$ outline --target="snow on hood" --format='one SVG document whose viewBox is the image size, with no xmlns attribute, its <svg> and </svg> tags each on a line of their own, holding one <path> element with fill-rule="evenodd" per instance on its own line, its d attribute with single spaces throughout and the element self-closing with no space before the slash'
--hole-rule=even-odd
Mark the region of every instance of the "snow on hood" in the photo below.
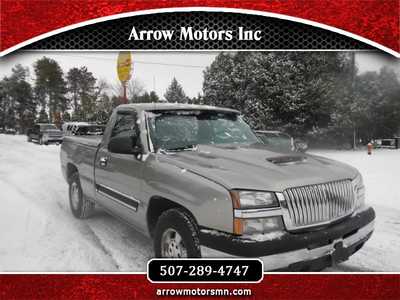
<svg viewBox="0 0 400 300">
<path fill-rule="evenodd" d="M 192 172 L 216 182 L 224 186 L 229 189 L 247 189 L 277 191 L 282 191 L 286 188 L 321 183 L 338 180 L 348 179 L 352 179 L 356 176 L 358 171 L 354 168 L 350 166 L 336 161 L 321 157 L 293 152 L 287 153 L 280 153 L 269 150 L 265 145 L 257 144 L 251 146 L 213 145 L 199 145 L 195 151 L 183 151 L 171 153 L 164 156 L 169 163 Z"/>
</svg>

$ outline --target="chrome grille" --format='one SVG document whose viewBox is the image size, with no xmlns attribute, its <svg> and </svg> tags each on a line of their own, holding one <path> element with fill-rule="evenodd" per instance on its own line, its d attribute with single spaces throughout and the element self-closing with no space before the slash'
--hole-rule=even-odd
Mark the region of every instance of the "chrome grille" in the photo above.
<svg viewBox="0 0 400 300">
<path fill-rule="evenodd" d="M 290 229 L 294 229 L 308 227 L 333 221 L 349 214 L 353 211 L 355 203 L 355 197 L 351 181 L 349 180 L 344 180 L 327 183 L 291 188 L 285 190 L 283 194 L 286 201 L 288 215 L 285 219 L 286 226 Z"/>
<path fill-rule="evenodd" d="M 55 137 L 61 137 L 62 135 L 62 133 L 48 133 L 48 136 Z"/>
</svg>

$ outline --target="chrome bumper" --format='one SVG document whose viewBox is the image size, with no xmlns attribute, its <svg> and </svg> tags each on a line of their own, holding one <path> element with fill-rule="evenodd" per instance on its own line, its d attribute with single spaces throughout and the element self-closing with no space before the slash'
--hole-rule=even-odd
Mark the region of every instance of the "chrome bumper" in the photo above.
<svg viewBox="0 0 400 300">
<path fill-rule="evenodd" d="M 372 221 L 352 235 L 342 239 L 335 240 L 330 244 L 320 247 L 312 249 L 303 248 L 298 250 L 260 257 L 264 264 L 264 270 L 273 270 L 286 268 L 293 264 L 298 262 L 309 261 L 330 255 L 335 251 L 335 245 L 340 242 L 342 242 L 344 248 L 349 248 L 366 238 L 374 229 L 374 221 Z M 203 246 L 201 246 L 202 257 L 227 258 L 235 256 L 213 249 Z"/>
<path fill-rule="evenodd" d="M 51 137 L 47 137 L 43 138 L 43 141 L 51 142 L 52 141 L 61 141 L 63 140 L 63 136 L 49 136 Z"/>
</svg>

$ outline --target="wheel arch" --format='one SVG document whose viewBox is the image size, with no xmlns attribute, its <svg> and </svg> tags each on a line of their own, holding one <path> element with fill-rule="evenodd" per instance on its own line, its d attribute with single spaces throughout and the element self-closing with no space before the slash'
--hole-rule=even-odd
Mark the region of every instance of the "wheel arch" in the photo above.
<svg viewBox="0 0 400 300">
<path fill-rule="evenodd" d="M 68 164 L 67 162 L 66 171 L 66 177 L 68 182 L 69 182 L 71 177 L 74 173 L 78 173 L 79 175 L 79 173 L 78 169 L 76 165 L 70 162 Z"/>
<path fill-rule="evenodd" d="M 151 237 L 153 237 L 155 228 L 158 220 L 161 215 L 166 211 L 170 209 L 177 208 L 183 209 L 191 218 L 196 225 L 199 225 L 196 219 L 189 209 L 178 203 L 174 201 L 164 197 L 160 196 L 154 196 L 150 198 L 146 215 L 146 219 L 147 223 L 148 231 Z"/>
</svg>

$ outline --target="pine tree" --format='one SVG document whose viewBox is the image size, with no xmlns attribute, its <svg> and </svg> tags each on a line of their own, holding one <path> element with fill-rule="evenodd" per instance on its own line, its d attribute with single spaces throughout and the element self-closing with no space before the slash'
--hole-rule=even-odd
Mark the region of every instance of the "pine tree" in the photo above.
<svg viewBox="0 0 400 300">
<path fill-rule="evenodd" d="M 43 109 L 48 109 L 49 113 L 49 121 L 52 122 L 55 112 L 65 112 L 68 108 L 68 100 L 65 96 L 67 91 L 66 87 L 66 83 L 63 77 L 63 72 L 57 61 L 46 57 L 44 57 L 34 62 L 34 71 L 36 76 L 35 83 L 35 94 L 37 99 L 41 104 Z"/>
<path fill-rule="evenodd" d="M 36 105 L 34 100 L 32 88 L 30 84 L 27 80 L 29 74 L 29 70 L 18 64 L 12 68 L 12 73 L 9 77 L 5 77 L 2 81 L 2 97 L 4 101 L 1 106 L 2 118 L 2 125 L 7 127 L 19 129 L 20 132 L 25 132 L 27 128 L 31 127 L 33 121 L 32 114 L 34 117 Z M 30 110 L 31 114 L 27 113 Z"/>
<path fill-rule="evenodd" d="M 9 92 L 10 96 L 13 103 L 13 107 L 15 114 L 15 118 L 17 121 L 17 126 L 20 132 L 24 133 L 27 128 L 33 127 L 33 118 L 32 118 L 35 113 L 36 105 L 33 95 L 33 90 L 30 84 L 27 80 L 29 74 L 29 70 L 18 63 L 12 70 L 12 76 L 11 74 L 9 85 L 10 83 Z"/>
<path fill-rule="evenodd" d="M 187 103 L 188 99 L 185 94 L 182 87 L 178 82 L 175 77 L 174 77 L 171 83 L 167 89 L 165 94 L 164 95 L 165 98 L 167 102 L 174 103 Z"/>
<path fill-rule="evenodd" d="M 79 68 L 74 67 L 76 68 L 72 68 L 68 71 L 66 79 L 67 79 L 67 88 L 70 95 L 70 99 L 72 104 L 73 112 L 74 115 L 79 115 L 80 105 L 79 92 L 80 94 L 80 72 Z"/>
<path fill-rule="evenodd" d="M 70 100 L 73 105 L 73 119 L 77 121 L 81 121 L 83 120 L 87 121 L 93 119 L 95 114 L 95 103 L 98 95 L 97 90 L 96 83 L 97 79 L 93 75 L 92 73 L 88 71 L 87 67 L 82 67 L 80 68 L 73 68 L 68 71 L 67 78 L 67 84 Z"/>
<path fill-rule="evenodd" d="M 6 112 L 7 99 L 6 84 L 6 78 L 3 78 L 0 82 L 0 128 L 4 130 L 5 126 Z"/>
<path fill-rule="evenodd" d="M 37 121 L 39 123 L 49 123 L 49 117 L 47 113 L 44 109 L 41 109 L 39 113 L 39 115 Z"/>
<path fill-rule="evenodd" d="M 203 93 L 205 103 L 215 105 L 235 108 L 241 111 L 250 125 L 255 129 L 280 129 L 298 135 L 303 135 L 313 129 L 328 126 L 334 106 L 334 93 L 337 88 L 336 80 L 345 72 L 346 60 L 337 53 L 312 53 L 290 52 L 275 53 L 259 52 L 240 52 L 238 53 L 221 53 L 204 73 Z"/>
<path fill-rule="evenodd" d="M 155 102 L 153 103 L 158 102 L 160 101 L 160 100 L 158 96 L 155 91 L 151 91 L 150 94 L 150 102 Z"/>
</svg>

